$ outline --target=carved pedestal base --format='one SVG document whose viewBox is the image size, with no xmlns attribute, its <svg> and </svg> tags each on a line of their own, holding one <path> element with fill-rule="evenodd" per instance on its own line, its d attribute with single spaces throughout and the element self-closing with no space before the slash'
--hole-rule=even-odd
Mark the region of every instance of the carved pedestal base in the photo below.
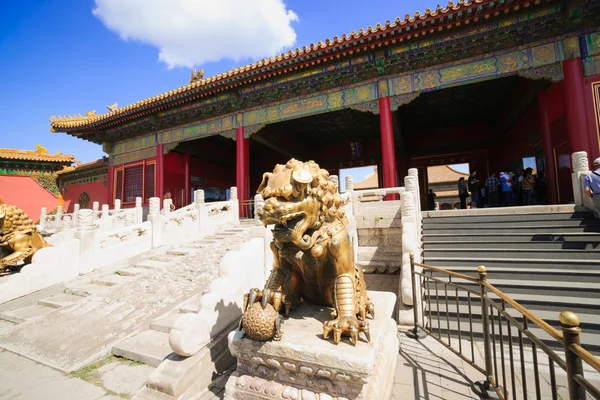
<svg viewBox="0 0 600 400">
<path fill-rule="evenodd" d="M 396 299 L 394 294 L 386 292 L 368 292 L 375 305 L 376 320 L 369 320 L 372 340 L 369 344 L 362 335 L 355 347 L 346 337 L 337 345 L 322 338 L 322 322 L 330 318 L 330 309 L 303 303 L 284 321 L 282 341 L 258 342 L 243 337 L 243 332 L 236 331 L 229 334 L 229 349 L 237 359 L 237 369 L 228 380 L 224 399 L 235 400 L 293 400 L 339 400 L 346 399 L 385 400 L 390 398 L 399 349 L 396 323 L 391 317 Z"/>
</svg>

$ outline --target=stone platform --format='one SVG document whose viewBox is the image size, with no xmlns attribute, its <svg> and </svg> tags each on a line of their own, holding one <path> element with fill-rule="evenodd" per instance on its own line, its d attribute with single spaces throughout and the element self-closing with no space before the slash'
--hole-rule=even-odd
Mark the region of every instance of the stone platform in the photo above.
<svg viewBox="0 0 600 400">
<path fill-rule="evenodd" d="M 373 291 L 368 293 L 375 305 L 376 320 L 370 320 L 371 342 L 367 342 L 363 333 L 354 347 L 346 336 L 337 346 L 331 339 L 323 340 L 323 321 L 330 319 L 330 309 L 303 303 L 283 323 L 283 337 L 281 341 L 259 342 L 243 337 L 243 332 L 235 331 L 229 335 L 229 349 L 238 360 L 237 369 L 227 382 L 224 399 L 237 400 L 313 399 L 317 400 L 354 399 L 385 400 L 391 397 L 399 345 L 396 322 L 391 318 L 397 296 L 391 293 Z"/>
</svg>

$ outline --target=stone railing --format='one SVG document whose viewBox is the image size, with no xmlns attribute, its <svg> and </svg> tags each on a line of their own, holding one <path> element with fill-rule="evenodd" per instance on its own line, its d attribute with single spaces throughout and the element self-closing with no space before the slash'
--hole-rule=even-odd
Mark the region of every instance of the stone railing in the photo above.
<svg viewBox="0 0 600 400">
<path fill-rule="evenodd" d="M 572 164 L 573 168 L 572 177 L 572 181 L 575 205 L 583 206 L 591 211 L 598 217 L 599 215 L 597 210 L 594 205 L 592 198 L 586 195 L 584 191 L 584 178 L 591 173 L 589 166 L 588 156 L 586 152 L 582 151 L 583 152 L 576 152 L 572 154 Z"/>
<path fill-rule="evenodd" d="M 80 266 L 79 271 L 81 275 L 93 271 L 143 253 L 152 249 L 152 226 L 150 222 L 142 222 L 144 223 L 130 225 L 105 232 L 95 229 L 93 224 L 87 226 L 82 223 L 78 229 L 78 234 L 80 242 Z"/>
<path fill-rule="evenodd" d="M 174 211 L 170 211 L 170 200 L 164 199 L 162 210 L 159 198 L 150 198 L 149 203 L 149 211 L 148 220 L 152 222 L 152 235 L 153 247 L 177 244 L 187 241 L 194 237 L 213 234 L 223 227 L 232 226 L 239 224 L 239 215 L 237 193 L 237 189 L 233 186 L 230 190 L 230 200 L 218 202 L 205 203 L 203 190 L 194 191 L 194 202 L 191 204 Z"/>
<path fill-rule="evenodd" d="M 92 206 L 92 222 L 101 231 L 107 231 L 143 222 L 143 214 L 142 201 L 141 197 L 137 197 L 135 207 L 122 209 L 120 200 L 115 200 L 114 209 L 110 209 L 107 204 L 100 206 L 99 202 L 94 202 Z M 39 229 L 43 234 L 48 235 L 54 234 L 58 232 L 72 230 L 73 234 L 79 225 L 79 221 L 78 214 L 80 210 L 79 204 L 75 204 L 73 213 L 64 213 L 62 206 L 58 207 L 55 214 L 51 215 L 47 215 L 47 209 L 42 206 L 39 225 Z"/>
</svg>

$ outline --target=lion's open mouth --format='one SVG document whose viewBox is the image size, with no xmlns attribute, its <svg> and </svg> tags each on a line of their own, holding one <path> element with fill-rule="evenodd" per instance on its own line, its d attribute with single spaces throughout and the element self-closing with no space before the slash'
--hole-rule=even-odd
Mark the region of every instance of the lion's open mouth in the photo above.
<svg viewBox="0 0 600 400">
<path fill-rule="evenodd" d="M 274 229 L 278 230 L 295 230 L 298 225 L 305 220 L 306 217 L 304 212 L 295 212 L 297 213 L 292 213 L 281 217 L 279 222 Z"/>
</svg>

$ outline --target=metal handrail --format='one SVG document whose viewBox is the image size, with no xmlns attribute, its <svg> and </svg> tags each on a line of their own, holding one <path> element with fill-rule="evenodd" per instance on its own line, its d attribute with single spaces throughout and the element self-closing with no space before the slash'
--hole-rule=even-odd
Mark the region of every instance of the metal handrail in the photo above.
<svg viewBox="0 0 600 400">
<path fill-rule="evenodd" d="M 474 385 L 474 391 L 482 397 L 505 399 L 509 398 L 509 384 L 513 394 L 510 398 L 517 396 L 517 386 L 515 377 L 518 373 L 513 348 L 516 339 L 520 360 L 521 385 L 523 394 L 528 394 L 524 354 L 525 340 L 529 340 L 533 357 L 534 381 L 536 398 L 541 399 L 541 381 L 539 373 L 538 348 L 548 359 L 552 400 L 559 399 L 556 377 L 555 365 L 566 372 L 570 400 L 585 400 L 587 395 L 600 400 L 600 388 L 584 377 L 583 362 L 600 373 L 600 360 L 580 345 L 580 334 L 579 319 L 574 313 L 565 311 L 560 314 L 560 330 L 555 328 L 487 281 L 487 269 L 481 265 L 477 270 L 478 274 L 477 278 L 414 261 L 414 255 L 410 254 L 412 284 L 414 328 L 407 332 L 407 336 L 417 339 L 429 334 L 465 361 L 485 375 L 486 379 Z M 475 355 L 472 303 L 472 298 L 477 298 L 481 304 L 481 334 L 484 351 L 484 365 L 478 365 Z M 463 346 L 459 300 L 459 290 L 467 293 L 470 345 L 470 358 L 464 350 Z M 562 346 L 564 353 L 564 360 L 543 340 L 538 337 L 529 328 L 530 322 L 539 328 Z M 455 295 L 458 348 L 453 344 L 451 331 L 449 298 L 453 295 L 452 289 Z M 425 289 L 417 292 L 417 281 L 436 284 L 433 295 L 431 285 L 427 285 L 427 300 L 421 301 L 421 294 Z M 479 292 L 458 284 L 451 279 L 456 278 L 479 284 Z M 447 339 L 442 337 L 443 331 L 440 307 L 440 297 L 445 303 L 445 316 Z M 435 296 L 436 307 L 437 329 L 433 327 L 432 301 Z M 522 322 L 508 313 L 507 304 L 520 313 Z M 433 271 L 447 276 L 447 281 L 433 276 Z M 416 271 L 414 267 L 421 267 L 430 273 Z M 488 293 L 496 295 L 498 299 L 489 297 Z M 423 305 L 419 319 L 419 304 Z M 508 345 L 508 355 L 504 349 Z M 439 286 L 443 291 L 440 296 Z M 497 366 L 500 357 L 500 368 Z"/>
</svg>

